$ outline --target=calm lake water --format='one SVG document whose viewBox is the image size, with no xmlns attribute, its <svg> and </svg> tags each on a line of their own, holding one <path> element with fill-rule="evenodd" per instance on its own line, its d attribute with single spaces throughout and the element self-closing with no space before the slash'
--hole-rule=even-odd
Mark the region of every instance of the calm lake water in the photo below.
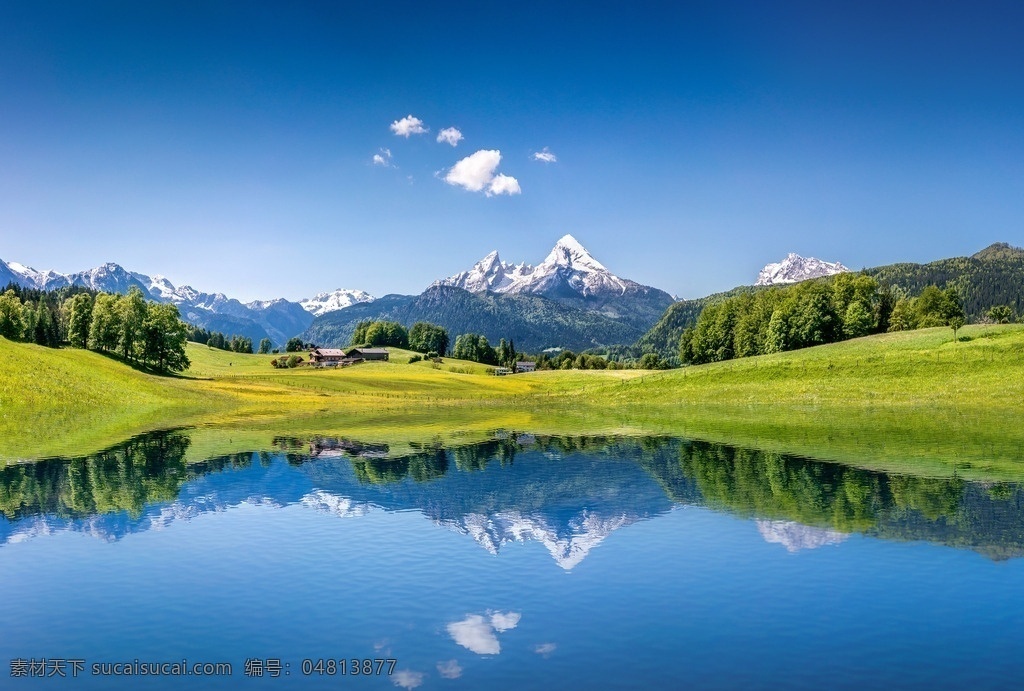
<svg viewBox="0 0 1024 691">
<path fill-rule="evenodd" d="M 489 442 L 449 448 L 421 447 L 401 457 L 385 446 L 331 438 L 311 444 L 282 438 L 275 453 L 243 454 L 186 465 L 187 431 L 144 436 L 91 458 L 54 460 L 0 469 L 0 660 L 0 688 L 419 688 L 426 689 L 841 688 L 994 688 L 1018 686 L 1024 676 L 1024 496 L 1021 486 L 887 475 L 828 463 L 681 439 L 557 438 L 498 434 Z M 231 676 L 105 676 L 116 662 L 138 673 L 154 665 L 231 664 Z M 32 678 L 61 669 L 69 677 L 61 681 Z"/>
</svg>

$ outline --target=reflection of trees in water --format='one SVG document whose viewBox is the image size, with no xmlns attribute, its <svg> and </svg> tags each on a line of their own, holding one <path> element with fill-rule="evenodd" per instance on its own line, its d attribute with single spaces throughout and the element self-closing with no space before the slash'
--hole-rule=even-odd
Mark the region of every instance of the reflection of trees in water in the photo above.
<svg viewBox="0 0 1024 691">
<path fill-rule="evenodd" d="M 967 482 L 959 478 L 925 478 L 876 472 L 842 465 L 692 440 L 679 446 L 679 465 L 685 476 L 693 479 L 706 505 L 750 517 L 787 520 L 847 532 L 860 532 L 889 539 L 934 541 L 949 545 L 970 547 L 995 558 L 1024 555 L 1024 493 L 1018 485 L 987 485 Z"/>
<path fill-rule="evenodd" d="M 859 532 L 891 539 L 919 539 L 972 548 L 997 558 L 1024 554 L 1024 492 L 1018 484 L 974 484 L 958 478 L 940 479 L 888 474 L 831 463 L 718 444 L 662 437 L 604 437 L 540 436 L 502 432 L 485 441 L 461 445 L 409 444 L 410 452 L 388 458 L 391 446 L 336 438 L 275 438 L 275 443 L 291 465 L 297 466 L 341 456 L 351 463 L 356 480 L 363 485 L 384 485 L 403 482 L 434 483 L 454 471 L 473 475 L 488 470 L 499 470 L 488 480 L 499 494 L 508 482 L 524 484 L 509 495 L 532 510 L 569 497 L 596 497 L 615 488 L 600 485 L 625 481 L 618 475 L 596 473 L 603 460 L 636 463 L 657 481 L 669 499 L 678 503 L 704 505 L 748 517 L 788 521 L 845 532 Z M 0 468 L 0 512 L 9 519 L 45 514 L 66 519 L 124 511 L 137 518 L 148 504 L 176 500 L 185 481 L 205 474 L 273 464 L 273 456 L 264 452 L 227 455 L 186 466 L 184 458 L 190 439 L 183 430 L 145 434 L 89 457 L 49 460 Z M 439 516 L 467 509 L 463 485 L 457 482 L 432 495 Z M 513 480 L 500 470 L 515 467 L 517 457 L 530 452 L 532 468 L 543 455 L 551 461 Z M 595 470 L 581 475 L 563 464 L 571 457 L 589 459 Z"/>
<path fill-rule="evenodd" d="M 143 435 L 89 457 L 74 459 L 55 459 L 9 466 L 0 469 L 0 512 L 9 519 L 44 513 L 64 518 L 69 518 L 124 510 L 137 517 L 147 503 L 174 500 L 182 484 L 187 478 L 184 455 L 190 441 L 187 435 L 177 430 Z"/>
</svg>

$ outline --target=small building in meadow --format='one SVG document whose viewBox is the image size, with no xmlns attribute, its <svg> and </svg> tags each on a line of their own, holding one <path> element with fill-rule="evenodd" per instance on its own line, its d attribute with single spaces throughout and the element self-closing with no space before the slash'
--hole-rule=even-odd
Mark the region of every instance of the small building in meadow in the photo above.
<svg viewBox="0 0 1024 691">
<path fill-rule="evenodd" d="M 342 349 L 320 348 L 312 348 L 309 353 L 309 363 L 315 366 L 335 366 L 345 358 L 346 354 Z"/>
<path fill-rule="evenodd" d="M 514 368 L 516 373 L 529 372 L 534 372 L 536 369 L 536 363 L 529 361 L 517 361 Z"/>
<path fill-rule="evenodd" d="M 364 347 L 360 348 L 353 348 L 344 353 L 344 357 L 355 359 L 361 359 L 367 361 L 385 361 L 389 360 L 389 354 L 387 348 L 377 348 Z"/>
</svg>

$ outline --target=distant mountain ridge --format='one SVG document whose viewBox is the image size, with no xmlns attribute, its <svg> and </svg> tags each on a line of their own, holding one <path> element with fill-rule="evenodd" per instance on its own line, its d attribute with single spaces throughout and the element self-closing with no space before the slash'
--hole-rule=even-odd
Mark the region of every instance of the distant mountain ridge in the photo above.
<svg viewBox="0 0 1024 691">
<path fill-rule="evenodd" d="M 828 262 L 812 257 L 803 257 L 795 253 L 789 253 L 786 258 L 779 262 L 767 264 L 760 272 L 754 285 L 761 286 L 796 283 L 805 280 L 833 275 L 851 271 L 847 267 L 838 262 Z"/>
<path fill-rule="evenodd" d="M 339 290 L 299 303 L 281 299 L 244 303 L 220 293 L 205 293 L 186 285 L 178 287 L 161 275 L 151 276 L 126 270 L 116 263 L 107 263 L 93 269 L 67 274 L 50 271 L 39 271 L 19 263 L 0 260 L 0 288 L 11 283 L 27 288 L 51 291 L 68 286 L 79 286 L 110 293 L 125 294 L 133 287 L 139 288 L 146 297 L 155 301 L 175 304 L 186 321 L 209 330 L 249 337 L 256 342 L 267 337 L 277 345 L 284 345 L 287 340 L 305 330 L 312 322 L 316 311 L 322 313 L 342 303 L 347 298 L 350 304 L 374 298 L 365 292 Z"/>
<path fill-rule="evenodd" d="M 564 235 L 539 265 L 504 263 L 494 250 L 467 271 L 436 281 L 420 296 L 389 295 L 374 302 L 319 316 L 302 338 L 326 346 L 346 345 L 359 321 L 384 319 L 398 321 L 409 327 L 417 321 L 428 321 L 446 327 L 453 338 L 462 333 L 481 333 L 494 342 L 501 338 L 512 339 L 519 349 L 535 352 L 552 346 L 580 350 L 633 342 L 658 320 L 674 299 L 664 291 L 616 276 L 595 258 L 571 235 Z"/>
<path fill-rule="evenodd" d="M 568 234 L 559 239 L 543 262 L 535 267 L 525 263 L 515 265 L 502 262 L 496 250 L 487 255 L 469 270 L 436 282 L 431 285 L 446 285 L 461 288 L 470 292 L 490 292 L 506 294 L 537 294 L 549 297 L 595 296 L 608 292 L 622 294 L 628 291 L 646 287 L 633 281 L 619 278 L 593 257 L 572 235 Z"/>
<path fill-rule="evenodd" d="M 443 325 L 453 337 L 465 333 L 481 333 L 495 345 L 500 338 L 512 339 L 519 351 L 538 352 L 551 346 L 579 350 L 635 341 L 645 330 L 597 312 L 565 304 L 537 295 L 519 294 L 471 293 L 455 286 L 434 285 L 419 296 L 386 295 L 371 303 L 362 303 L 318 317 L 302 335 L 304 340 L 328 347 L 340 347 L 348 344 L 358 322 L 366 320 L 382 320 L 397 321 L 408 327 L 419 320 Z"/>
</svg>

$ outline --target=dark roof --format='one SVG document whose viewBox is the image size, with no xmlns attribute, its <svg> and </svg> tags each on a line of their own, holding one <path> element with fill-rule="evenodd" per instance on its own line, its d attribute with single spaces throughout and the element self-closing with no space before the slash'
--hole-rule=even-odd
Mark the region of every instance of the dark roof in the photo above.
<svg viewBox="0 0 1024 691">
<path fill-rule="evenodd" d="M 345 354 L 344 350 L 340 349 L 322 348 L 310 350 L 311 353 L 315 353 L 325 357 L 343 357 Z"/>
<path fill-rule="evenodd" d="M 387 354 L 388 352 L 386 348 L 354 348 L 349 352 L 356 352 L 364 354 Z"/>
</svg>

